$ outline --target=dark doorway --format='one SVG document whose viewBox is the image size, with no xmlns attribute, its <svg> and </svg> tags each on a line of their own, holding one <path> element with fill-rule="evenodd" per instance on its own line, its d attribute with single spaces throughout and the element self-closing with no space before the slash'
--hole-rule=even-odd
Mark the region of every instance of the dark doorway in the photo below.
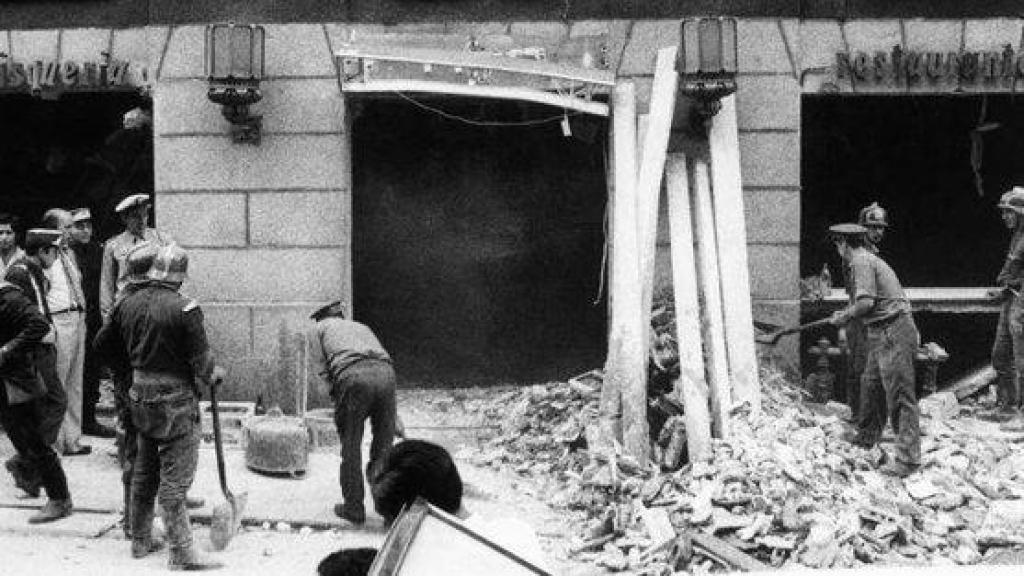
<svg viewBox="0 0 1024 576">
<path fill-rule="evenodd" d="M 120 223 L 114 220 L 113 206 L 128 193 L 153 193 L 152 131 L 147 127 L 136 130 L 126 130 L 121 126 L 124 113 L 136 107 L 149 111 L 151 105 L 149 100 L 134 92 L 67 93 L 54 100 L 14 94 L 0 96 L 0 181 L 4 182 L 0 196 L 0 212 L 12 213 L 19 218 L 22 230 L 36 225 L 46 209 L 88 207 L 92 210 L 97 239 L 102 241 L 120 230 Z"/>
<path fill-rule="evenodd" d="M 353 129 L 354 202 L 353 229 L 355 317 L 373 327 L 394 357 L 401 380 L 414 385 L 464 385 L 535 382 L 567 377 L 603 364 L 606 343 L 606 301 L 601 291 L 606 193 L 604 155 L 606 141 L 604 121 L 581 116 L 572 117 L 572 137 L 564 136 L 558 121 L 563 111 L 540 106 L 490 100 L 445 98 L 426 100 L 377 99 L 353 102 L 356 112 Z"/>
<path fill-rule="evenodd" d="M 860 208 L 876 200 L 889 211 L 891 227 L 881 249 L 886 259 L 895 268 L 905 286 L 924 287 L 991 286 L 1004 259 L 1009 237 L 994 207 L 1003 192 L 1024 181 L 1024 99 L 1006 95 L 966 96 L 928 96 L 804 97 L 802 102 L 801 217 L 801 276 L 817 273 L 825 261 L 836 271 L 839 257 L 824 237 L 828 224 L 856 220 Z M 987 122 L 992 129 L 980 132 L 981 146 L 980 167 L 985 196 L 978 196 L 972 164 L 972 130 Z"/>
<path fill-rule="evenodd" d="M 802 101 L 801 216 L 801 276 L 816 275 L 827 262 L 836 285 L 841 285 L 840 260 L 825 235 L 829 224 L 856 220 L 860 208 L 876 200 L 889 211 L 891 227 L 881 246 L 882 257 L 893 266 L 905 287 L 991 287 L 1005 258 L 1009 237 L 995 208 L 1001 193 L 1024 182 L 1024 101 L 1017 96 L 988 95 L 845 96 L 805 96 Z M 940 380 L 948 380 L 988 361 L 997 317 L 991 314 L 921 313 L 915 316 L 924 342 L 936 341 L 949 351 L 952 359 L 940 369 Z M 979 195 L 975 172 L 981 177 L 983 195 Z"/>
</svg>

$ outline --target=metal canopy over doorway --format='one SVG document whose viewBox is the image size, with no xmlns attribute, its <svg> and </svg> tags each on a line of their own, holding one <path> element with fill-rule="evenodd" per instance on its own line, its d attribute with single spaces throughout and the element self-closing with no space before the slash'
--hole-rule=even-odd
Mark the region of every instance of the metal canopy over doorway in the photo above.
<svg viewBox="0 0 1024 576">
<path fill-rule="evenodd" d="M 375 46 L 371 48 L 344 48 L 337 52 L 342 90 L 349 93 L 421 92 L 527 101 L 600 116 L 609 116 L 609 104 L 592 99 L 597 94 L 608 94 L 615 81 L 613 72 L 536 59 L 495 56 L 487 53 L 413 48 L 394 48 Z"/>
</svg>

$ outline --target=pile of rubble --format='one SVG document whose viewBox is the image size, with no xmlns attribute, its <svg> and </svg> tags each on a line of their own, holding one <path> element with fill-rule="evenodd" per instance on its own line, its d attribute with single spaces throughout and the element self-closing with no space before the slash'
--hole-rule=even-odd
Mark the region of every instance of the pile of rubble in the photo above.
<svg viewBox="0 0 1024 576">
<path fill-rule="evenodd" d="M 716 440 L 711 462 L 692 462 L 675 471 L 641 467 L 622 455 L 587 450 L 586 430 L 596 422 L 601 374 L 592 373 L 571 381 L 507 392 L 482 410 L 502 423 L 502 431 L 473 457 L 476 464 L 510 469 L 531 480 L 536 490 L 554 507 L 580 511 L 583 529 L 571 548 L 577 559 L 591 561 L 610 570 L 642 574 L 748 570 L 795 565 L 814 567 L 853 567 L 867 564 L 977 564 L 989 549 L 1024 543 L 1024 453 L 1019 448 L 1024 436 L 970 417 L 976 406 L 928 406 L 948 399 L 923 400 L 923 467 L 907 479 L 888 478 L 874 471 L 886 460 L 888 443 L 867 451 L 841 440 L 849 410 L 840 404 L 814 404 L 778 374 L 762 373 L 763 411 L 759 415 L 735 414 L 729 440 Z"/>
</svg>

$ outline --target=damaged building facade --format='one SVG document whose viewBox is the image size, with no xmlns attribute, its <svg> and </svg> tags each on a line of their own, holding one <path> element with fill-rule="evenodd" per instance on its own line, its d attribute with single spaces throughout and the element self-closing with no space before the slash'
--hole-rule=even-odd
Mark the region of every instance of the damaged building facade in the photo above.
<svg viewBox="0 0 1024 576">
<path fill-rule="evenodd" d="M 73 145 L 101 147 L 119 127 L 121 113 L 135 106 L 152 107 L 152 140 L 131 158 L 143 165 L 133 182 L 118 186 L 155 193 L 155 223 L 191 252 L 191 277 L 185 290 L 202 302 L 214 349 L 231 372 L 228 394 L 246 400 L 260 392 L 287 405 L 308 315 L 315 307 L 338 297 L 351 303 L 356 317 L 373 326 L 397 360 L 399 372 L 412 383 L 537 381 L 565 377 L 602 365 L 606 353 L 609 292 L 604 278 L 606 213 L 610 182 L 608 118 L 529 100 L 395 90 L 356 94 L 344 90 L 346 48 L 415 49 L 457 55 L 484 51 L 536 62 L 540 55 L 635 84 L 638 114 L 648 113 L 657 49 L 679 43 L 682 18 L 708 15 L 703 4 L 652 1 L 628 8 L 597 1 L 515 3 L 405 2 L 246 2 L 110 0 L 92 3 L 32 2 L 0 6 L 4 81 L 0 86 L 6 150 L 32 143 L 48 161 Z M 789 326 L 842 300 L 840 294 L 802 304 L 800 279 L 829 266 L 838 280 L 838 258 L 823 238 L 828 223 L 855 219 L 859 208 L 875 201 L 889 209 L 892 226 L 883 249 L 918 303 L 936 312 L 922 321 L 923 337 L 942 341 L 955 357 L 963 325 L 987 340 L 995 320 L 982 294 L 1002 262 L 1007 237 L 993 208 L 1000 193 L 1024 180 L 1019 163 L 1024 108 L 1013 99 L 1021 72 L 1022 24 L 1008 1 L 969 9 L 954 2 L 809 2 L 732 2 L 737 24 L 737 115 L 753 317 L 760 321 Z M 262 97 L 250 110 L 262 118 L 258 144 L 235 142 L 220 106 L 209 100 L 204 56 L 207 26 L 231 21 L 264 27 Z M 75 208 L 91 185 L 84 169 L 44 186 L 23 173 L 3 194 L 27 222 L 41 214 L 35 182 L 49 202 Z M 670 148 L 700 147 L 702 138 L 688 129 L 691 105 L 680 97 Z M 671 283 L 666 210 L 661 210 L 656 286 Z M 794 338 L 779 347 L 781 356 L 796 362 L 800 344 Z M 29 166 L 11 154 L 3 162 L 6 175 Z M 607 104 L 609 91 L 597 88 L 591 100 Z M 44 117 L 45 131 L 29 120 Z"/>
</svg>

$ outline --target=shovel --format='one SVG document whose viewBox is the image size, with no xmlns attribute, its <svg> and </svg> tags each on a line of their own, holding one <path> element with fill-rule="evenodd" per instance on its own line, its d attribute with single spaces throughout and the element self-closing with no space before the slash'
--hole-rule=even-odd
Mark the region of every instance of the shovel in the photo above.
<svg viewBox="0 0 1024 576">
<path fill-rule="evenodd" d="M 214 550 L 223 550 L 241 527 L 242 514 L 247 502 L 247 493 L 242 493 L 236 496 L 231 492 L 227 485 L 221 433 L 216 395 L 216 389 L 221 381 L 216 381 L 210 388 L 211 409 L 216 455 L 220 485 L 226 501 L 214 507 L 211 523 L 210 537 Z"/>
<path fill-rule="evenodd" d="M 793 327 L 783 328 L 768 334 L 760 334 L 755 336 L 755 341 L 762 344 L 775 345 L 781 337 L 789 334 L 798 333 L 810 329 L 818 327 L 825 326 L 830 324 L 830 319 L 826 318 L 805 324 Z"/>
</svg>

